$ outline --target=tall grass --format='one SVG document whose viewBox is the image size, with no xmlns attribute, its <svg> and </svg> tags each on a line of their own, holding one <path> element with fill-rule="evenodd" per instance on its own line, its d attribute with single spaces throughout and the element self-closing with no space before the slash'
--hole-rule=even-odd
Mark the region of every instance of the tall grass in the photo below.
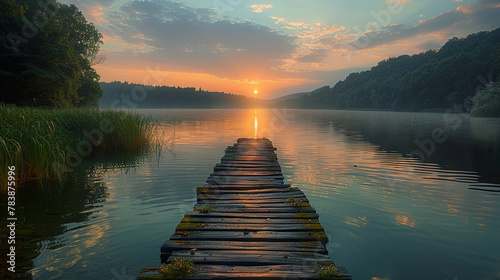
<svg viewBox="0 0 500 280">
<path fill-rule="evenodd" d="M 16 176 L 21 183 L 28 180 L 44 180 L 58 177 L 63 172 L 68 170 L 68 158 L 70 151 L 83 152 L 78 154 L 82 159 L 104 153 L 136 153 L 158 144 L 156 126 L 152 119 L 141 114 L 114 110 L 80 109 L 49 110 L 33 108 L 19 107 L 0 104 L 0 173 L 1 191 L 5 191 L 8 167 L 14 165 L 16 169 Z M 88 156 L 89 147 L 92 151 Z M 85 134 L 89 132 L 91 136 Z"/>
</svg>

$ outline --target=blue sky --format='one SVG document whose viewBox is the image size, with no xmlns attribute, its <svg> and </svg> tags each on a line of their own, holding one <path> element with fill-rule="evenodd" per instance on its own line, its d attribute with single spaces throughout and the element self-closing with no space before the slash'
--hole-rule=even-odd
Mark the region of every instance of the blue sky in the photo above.
<svg viewBox="0 0 500 280">
<path fill-rule="evenodd" d="M 464 37 L 471 33 L 492 30 L 500 27 L 500 0 L 342 0 L 280 0 L 258 1 L 230 0 L 191 0 L 177 1 L 155 0 L 138 1 L 118 0 L 61 0 L 65 4 L 75 3 L 104 36 L 104 45 L 100 48 L 107 59 L 103 64 L 95 66 L 103 81 L 119 80 L 140 83 L 176 86 L 191 86 L 204 89 L 242 94 L 251 94 L 257 89 L 261 98 L 271 98 L 302 91 L 309 91 L 325 85 L 332 85 L 352 72 L 370 68 L 381 60 L 404 54 L 411 54 L 438 48 L 452 37 Z"/>
</svg>

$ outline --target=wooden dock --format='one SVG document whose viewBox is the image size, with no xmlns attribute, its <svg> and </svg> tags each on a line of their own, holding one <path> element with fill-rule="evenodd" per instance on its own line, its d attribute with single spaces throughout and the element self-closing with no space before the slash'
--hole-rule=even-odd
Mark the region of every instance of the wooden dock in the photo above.
<svg viewBox="0 0 500 280">
<path fill-rule="evenodd" d="M 332 278 L 320 278 L 321 273 L 331 272 L 335 265 L 328 255 L 325 246 L 328 239 L 318 219 L 318 215 L 302 191 L 283 182 L 283 175 L 271 142 L 266 139 L 241 138 L 232 146 L 228 147 L 220 163 L 215 166 L 205 185 L 197 188 L 197 202 L 192 212 L 187 212 L 174 233 L 161 247 L 161 263 L 165 265 L 171 264 L 175 260 L 186 259 L 193 262 L 192 275 L 183 279 L 352 279 L 344 267 L 335 267 L 337 276 Z M 161 273 L 160 265 L 144 267 L 137 279 L 167 279 L 174 278 Z"/>
</svg>

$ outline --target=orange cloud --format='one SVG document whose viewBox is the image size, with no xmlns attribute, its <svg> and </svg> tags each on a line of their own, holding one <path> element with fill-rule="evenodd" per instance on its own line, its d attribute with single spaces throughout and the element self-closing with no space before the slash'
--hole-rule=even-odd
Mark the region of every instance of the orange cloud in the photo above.
<svg viewBox="0 0 500 280">
<path fill-rule="evenodd" d="M 410 0 L 388 0 L 384 1 L 387 3 L 394 2 L 398 2 L 399 4 L 403 4 L 408 2 Z"/>
<path fill-rule="evenodd" d="M 265 10 L 263 9 L 269 9 L 273 8 L 273 5 L 271 4 L 256 4 L 249 6 L 253 9 L 252 12 L 257 13 L 261 13 Z"/>
<path fill-rule="evenodd" d="M 472 7 L 469 5 L 464 5 L 457 7 L 457 11 L 460 12 L 468 14 L 470 14 L 474 11 L 472 11 Z"/>
<path fill-rule="evenodd" d="M 98 23 L 108 23 L 108 21 L 105 17 L 103 11 L 104 10 L 114 7 L 112 5 L 110 6 L 103 6 L 98 4 L 96 5 L 90 5 L 86 7 L 83 7 L 82 10 L 84 10 L 87 20 Z"/>
</svg>

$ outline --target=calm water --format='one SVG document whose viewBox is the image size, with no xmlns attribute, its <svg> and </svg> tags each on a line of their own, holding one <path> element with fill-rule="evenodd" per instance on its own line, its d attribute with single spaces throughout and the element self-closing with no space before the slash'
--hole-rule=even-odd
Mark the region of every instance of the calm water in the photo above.
<svg viewBox="0 0 500 280">
<path fill-rule="evenodd" d="M 202 185 L 227 146 L 232 145 L 238 137 L 267 137 L 273 141 L 287 182 L 303 190 L 320 215 L 320 220 L 330 237 L 329 254 L 338 265 L 346 266 L 355 280 L 369 279 L 500 279 L 500 119 L 477 119 L 459 115 L 374 112 L 276 110 L 141 110 L 160 122 L 166 143 L 160 158 L 144 159 L 139 158 L 101 159 L 93 166 L 85 167 L 88 171 L 75 174 L 59 187 L 23 188 L 18 195 L 20 224 L 17 230 L 22 247 L 18 249 L 18 265 L 24 265 L 33 279 L 133 279 L 143 266 L 159 263 L 159 247 L 172 233 L 185 212 L 191 210 L 195 202 L 195 187 Z M 2 250 L 5 245 L 5 231 L 2 231 Z M 422 160 L 410 158 L 409 154 L 422 156 Z M 3 258 L 0 274 L 6 270 Z"/>
</svg>

